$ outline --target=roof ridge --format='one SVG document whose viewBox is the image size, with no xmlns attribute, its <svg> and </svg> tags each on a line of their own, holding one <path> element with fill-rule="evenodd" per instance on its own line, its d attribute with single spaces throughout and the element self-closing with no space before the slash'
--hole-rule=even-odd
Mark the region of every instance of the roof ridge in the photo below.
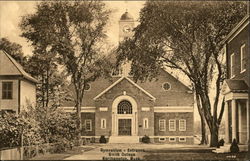
<svg viewBox="0 0 250 161">
<path fill-rule="evenodd" d="M 22 65 L 18 63 L 15 59 L 10 56 L 6 51 L 2 50 L 1 50 L 7 57 L 12 63 L 20 73 L 20 75 L 24 76 L 25 78 L 33 82 L 37 83 L 38 81 L 34 78 L 28 73 L 23 69 Z"/>
</svg>

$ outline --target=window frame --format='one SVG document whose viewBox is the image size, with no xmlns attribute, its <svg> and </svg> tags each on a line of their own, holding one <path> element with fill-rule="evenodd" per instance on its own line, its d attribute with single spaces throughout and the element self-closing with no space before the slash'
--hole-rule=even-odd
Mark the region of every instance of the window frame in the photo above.
<svg viewBox="0 0 250 161">
<path fill-rule="evenodd" d="M 85 131 L 92 131 L 92 120 L 90 119 L 86 119 L 85 122 Z M 90 124 L 90 129 L 87 129 L 87 124 L 88 120 Z"/>
<path fill-rule="evenodd" d="M 144 118 L 143 121 L 143 129 L 148 129 L 149 127 L 149 125 L 148 118 Z"/>
<path fill-rule="evenodd" d="M 170 91 L 172 88 L 171 84 L 169 82 L 166 82 L 162 83 L 162 89 L 165 91 Z M 166 84 L 170 85 L 169 86 L 169 89 L 165 89 L 164 86 Z"/>
<path fill-rule="evenodd" d="M 169 131 L 176 131 L 176 120 L 174 119 L 169 119 Z M 174 124 L 174 128 L 172 130 L 171 126 L 171 123 L 173 120 Z"/>
<path fill-rule="evenodd" d="M 176 142 L 176 137 L 169 137 L 169 142 Z M 173 139 L 175 140 L 170 140 Z"/>
<path fill-rule="evenodd" d="M 241 54 L 240 52 L 241 60 L 240 59 L 241 64 L 241 68 L 240 66 L 241 70 L 241 74 L 242 73 L 246 71 L 246 68 L 243 67 L 243 62 L 244 62 L 246 58 L 243 56 L 246 56 L 246 51 L 245 53 L 244 50 L 246 50 L 245 44 L 244 44 L 242 45 L 241 46 L 240 50 Z M 243 55 L 244 53 L 245 55 Z"/>
<path fill-rule="evenodd" d="M 234 78 L 235 76 L 235 71 L 233 69 L 235 62 L 235 55 L 233 52 L 230 56 L 230 71 L 231 69 L 230 74 L 231 77 L 229 78 Z"/>
<path fill-rule="evenodd" d="M 11 81 L 3 81 L 2 84 L 2 99 L 5 100 L 12 100 L 13 98 L 13 82 Z M 11 85 L 11 89 L 8 89 L 10 87 L 7 85 L 7 90 L 6 88 L 5 90 L 4 88 L 4 84 L 5 86 L 6 84 L 12 84 Z M 9 95 L 9 91 L 10 92 L 10 96 L 12 97 L 8 97 Z M 5 96 L 7 97 L 4 97 Z"/>
<path fill-rule="evenodd" d="M 164 119 L 159 119 L 159 131 L 166 131 L 166 120 Z M 161 122 L 163 122 L 163 128 L 161 128 Z"/>
<path fill-rule="evenodd" d="M 180 119 L 179 122 L 179 131 L 186 131 L 186 120 L 184 119 Z M 181 121 L 184 121 L 184 125 L 183 129 L 181 129 Z"/>
<path fill-rule="evenodd" d="M 103 118 L 101 120 L 101 129 L 106 129 L 106 120 L 107 119 Z"/>
<path fill-rule="evenodd" d="M 179 137 L 179 142 L 186 142 L 186 137 Z M 185 140 L 180 140 L 183 139 Z"/>
</svg>

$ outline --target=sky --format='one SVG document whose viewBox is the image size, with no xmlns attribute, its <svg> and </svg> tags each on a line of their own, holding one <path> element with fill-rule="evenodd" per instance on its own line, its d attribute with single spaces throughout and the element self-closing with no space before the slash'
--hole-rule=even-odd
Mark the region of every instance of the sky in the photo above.
<svg viewBox="0 0 250 161">
<path fill-rule="evenodd" d="M 8 38 L 11 42 L 15 42 L 19 44 L 23 47 L 24 54 L 27 55 L 32 55 L 32 48 L 30 44 L 26 39 L 21 37 L 21 31 L 18 25 L 20 23 L 22 16 L 29 14 L 35 13 L 37 1 L 0 1 L 0 38 L 4 37 Z M 135 20 L 138 20 L 140 10 L 145 2 L 143 1 L 104 1 L 107 5 L 107 7 L 113 11 L 111 15 L 110 16 L 110 21 L 107 27 L 107 29 L 108 41 L 112 44 L 116 45 L 118 42 L 118 22 L 120 18 L 120 17 L 126 10 L 127 9 L 129 13 L 133 16 Z"/>
<path fill-rule="evenodd" d="M 32 48 L 30 43 L 25 38 L 21 37 L 21 31 L 18 25 L 20 23 L 22 16 L 36 12 L 36 7 L 37 1 L 0 1 L 0 38 L 4 37 L 8 38 L 11 42 L 15 42 L 19 44 L 23 47 L 23 51 L 25 55 L 32 55 Z M 145 1 L 104 1 L 107 5 L 107 7 L 113 11 L 110 17 L 110 21 L 107 27 L 108 40 L 110 44 L 117 45 L 119 40 L 118 34 L 119 32 L 119 26 L 118 22 L 122 14 L 127 10 L 134 18 L 137 22 L 135 23 L 138 24 L 139 13 L 141 8 L 144 6 Z M 199 115 L 197 115 L 197 109 L 195 106 L 195 120 L 199 119 Z M 185 83 L 185 78 L 184 80 L 180 75 L 178 79 Z M 170 72 L 172 74 L 176 76 L 182 73 Z"/>
</svg>

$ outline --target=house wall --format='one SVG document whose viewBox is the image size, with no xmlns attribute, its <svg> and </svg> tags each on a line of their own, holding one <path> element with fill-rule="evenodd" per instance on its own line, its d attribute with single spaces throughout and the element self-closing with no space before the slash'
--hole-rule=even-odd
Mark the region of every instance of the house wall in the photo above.
<svg viewBox="0 0 250 161">
<path fill-rule="evenodd" d="M 25 80 L 21 80 L 20 83 L 20 105 L 21 109 L 25 108 L 29 105 L 35 106 L 36 102 L 36 85 Z"/>
<path fill-rule="evenodd" d="M 17 112 L 18 110 L 18 80 L 12 79 L 2 79 L 1 77 L 0 82 L 0 110 L 6 109 L 13 110 Z M 13 82 L 13 98 L 11 99 L 2 99 L 2 82 Z"/>
<path fill-rule="evenodd" d="M 227 69 L 228 67 L 227 74 L 229 80 L 231 77 L 231 57 L 230 57 L 233 52 L 235 55 L 235 63 L 236 65 L 234 66 L 235 70 L 235 77 L 232 79 L 243 79 L 250 87 L 249 81 L 250 77 L 249 76 L 249 68 L 246 68 L 246 71 L 242 73 L 241 72 L 241 54 L 240 56 L 241 45 L 245 44 L 247 56 L 248 56 L 247 60 L 249 65 L 250 61 L 249 40 L 249 23 L 236 37 L 227 44 Z"/>
</svg>

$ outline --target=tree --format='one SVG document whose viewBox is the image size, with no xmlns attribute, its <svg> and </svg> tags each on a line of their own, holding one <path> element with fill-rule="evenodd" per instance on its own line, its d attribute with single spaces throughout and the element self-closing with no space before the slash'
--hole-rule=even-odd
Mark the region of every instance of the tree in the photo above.
<svg viewBox="0 0 250 161">
<path fill-rule="evenodd" d="M 199 1 L 193 2 L 178 2 L 170 1 L 166 2 L 160 1 L 147 1 L 140 14 L 140 23 L 135 29 L 135 34 L 133 38 L 128 40 L 121 44 L 118 50 L 118 62 L 128 59 L 132 64 L 131 72 L 136 80 L 143 80 L 154 77 L 158 74 L 158 68 L 167 67 L 178 70 L 185 74 L 192 83 L 199 106 L 198 107 L 202 120 L 205 119 L 211 134 L 211 139 L 210 146 L 216 146 L 218 142 L 218 131 L 223 115 L 224 105 L 219 112 L 219 99 L 221 86 L 225 76 L 223 61 L 223 55 L 221 51 L 223 45 L 221 41 L 242 18 L 245 14 L 245 4 L 241 2 L 224 1 L 220 2 Z M 209 97 L 210 87 L 215 85 L 214 101 Z M 216 83 L 212 84 L 213 80 Z"/>
<path fill-rule="evenodd" d="M 103 53 L 103 47 L 105 47 L 105 27 L 108 20 L 110 11 L 106 9 L 106 7 L 104 3 L 100 1 L 59 1 L 55 2 L 42 2 L 38 4 L 36 13 L 24 17 L 20 25 L 23 31 L 22 36 L 28 39 L 35 46 L 46 44 L 45 48 L 47 52 L 55 53 L 58 63 L 63 65 L 71 79 L 74 88 L 75 98 L 75 104 L 77 115 L 77 124 L 79 141 L 81 137 L 81 108 L 85 87 L 88 83 L 105 74 L 109 74 L 109 70 L 110 64 L 107 58 Z"/>
<path fill-rule="evenodd" d="M 10 41 L 6 38 L 1 38 L 0 41 L 0 50 L 3 50 L 13 57 L 18 63 L 24 66 L 27 59 L 27 58 L 24 54 L 22 50 L 22 46 L 21 45 Z"/>
</svg>

